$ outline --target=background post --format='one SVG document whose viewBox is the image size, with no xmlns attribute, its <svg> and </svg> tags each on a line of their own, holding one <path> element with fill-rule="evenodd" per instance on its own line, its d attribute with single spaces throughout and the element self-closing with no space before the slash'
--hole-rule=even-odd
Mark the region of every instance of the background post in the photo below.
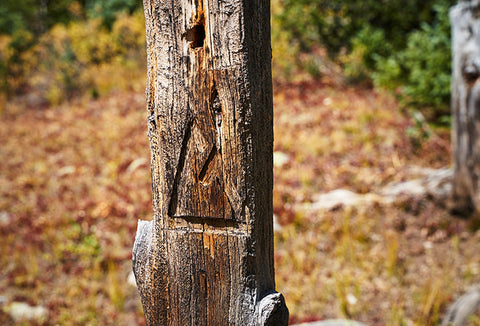
<svg viewBox="0 0 480 326">
<path fill-rule="evenodd" d="M 479 142 L 480 124 L 480 84 L 478 80 L 480 76 L 480 1 L 461 1 L 449 11 L 452 30 L 453 71 L 452 80 L 452 112 L 453 122 L 452 139 L 454 162 L 453 199 L 451 205 L 454 211 L 465 214 L 475 210 L 480 210 L 480 171 L 478 167 L 480 163 L 480 146 Z"/>
</svg>

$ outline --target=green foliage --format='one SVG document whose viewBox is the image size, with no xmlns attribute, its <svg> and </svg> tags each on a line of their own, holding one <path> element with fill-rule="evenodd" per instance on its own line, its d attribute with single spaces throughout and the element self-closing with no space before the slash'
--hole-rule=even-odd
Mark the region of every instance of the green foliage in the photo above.
<svg viewBox="0 0 480 326">
<path fill-rule="evenodd" d="M 20 30 L 26 30 L 36 35 L 42 34 L 58 23 L 67 24 L 72 21 L 84 18 L 100 18 L 106 27 L 112 27 L 117 15 L 123 12 L 133 13 L 134 10 L 141 7 L 141 2 L 134 0 L 57 0 L 53 1 L 43 0 L 2 0 L 0 3 L 0 34 L 6 34 L 11 35 Z"/>
<path fill-rule="evenodd" d="M 433 7 L 436 13 L 436 20 L 431 24 L 422 24 L 421 29 L 414 31 L 408 35 L 407 44 L 405 49 L 389 56 L 377 57 L 375 71 L 372 75 L 374 80 L 377 85 L 391 89 L 402 86 L 402 95 L 405 102 L 416 107 L 433 109 L 435 118 L 449 113 L 451 62 L 451 53 L 450 26 L 448 18 L 449 1 L 440 1 Z"/>
<path fill-rule="evenodd" d="M 98 240 L 94 234 L 85 234 L 79 224 L 72 222 L 68 227 L 64 228 L 65 239 L 56 249 L 56 254 L 61 261 L 70 260 L 86 260 L 96 258 L 99 256 L 101 249 Z"/>
<path fill-rule="evenodd" d="M 4 92 L 8 93 L 12 90 L 19 91 L 24 91 L 26 88 L 26 80 L 24 77 L 27 70 L 24 54 L 26 50 L 30 48 L 35 41 L 33 35 L 26 30 L 17 30 L 12 36 L 0 35 L 2 40 L 0 43 L 0 77 L 1 83 L 0 88 L 0 92 Z"/>
<path fill-rule="evenodd" d="M 381 56 L 389 56 L 392 52 L 392 45 L 385 41 L 385 34 L 384 30 L 372 27 L 371 25 L 365 25 L 352 39 L 352 49 L 350 53 L 341 59 L 344 63 L 344 70 L 347 77 L 354 82 L 360 82 L 370 78 L 371 71 L 375 68 L 377 58 Z"/>
<path fill-rule="evenodd" d="M 332 67 L 328 65 L 324 52 L 343 68 L 343 72 L 349 81 L 355 83 L 369 83 L 396 91 L 407 104 L 423 110 L 428 119 L 441 117 L 448 113 L 450 72 L 450 29 L 448 19 L 448 8 L 456 2 L 452 0 L 403 1 L 397 0 L 380 1 L 322 0 L 272 0 L 273 77 L 291 80 L 300 76 L 300 72 L 319 78 L 326 71 L 332 71 Z M 59 0 L 55 1 L 5 0 L 0 2 L 0 92 L 13 95 L 39 89 L 50 103 L 57 103 L 74 95 L 88 93 L 95 97 L 115 87 L 112 82 L 107 82 L 107 74 L 119 74 L 126 66 L 127 76 L 136 68 L 142 73 L 145 61 L 144 48 L 143 15 L 136 10 L 142 5 L 138 0 Z"/>
<path fill-rule="evenodd" d="M 136 78 L 144 74 L 145 58 L 145 30 L 143 14 L 140 10 L 130 13 L 139 4 L 133 0 L 119 1 L 106 1 L 100 8 L 99 1 L 91 1 L 85 4 L 69 0 L 63 0 L 51 5 L 47 10 L 52 17 L 58 14 L 54 21 L 60 22 L 49 27 L 44 33 L 38 34 L 38 30 L 32 30 L 22 24 L 10 34 L 0 34 L 0 92 L 11 96 L 26 94 L 40 94 L 41 102 L 56 104 L 72 97 L 87 94 L 96 97 L 113 89 L 123 89 L 131 86 L 132 77 Z M 99 17 L 86 20 L 80 19 L 74 20 L 64 12 L 66 10 L 78 19 L 84 15 Z M 20 5 L 16 10 L 20 17 L 28 17 L 25 13 Z M 0 4 L 0 10 L 5 9 L 10 2 Z M 24 5 L 26 0 L 21 0 L 20 4 Z M 4 21 L 0 18 L 0 27 Z"/>
<path fill-rule="evenodd" d="M 431 137 L 431 131 L 428 127 L 428 125 L 424 117 L 420 112 L 416 111 L 417 112 L 413 112 L 412 116 L 414 123 L 414 125 L 407 128 L 406 133 L 415 149 L 421 148 L 421 144 L 426 141 Z"/>
<path fill-rule="evenodd" d="M 289 52 L 288 57 L 301 58 L 307 55 L 315 57 L 315 48 L 320 46 L 325 48 L 329 57 L 342 66 L 345 75 L 350 82 L 372 82 L 377 86 L 397 90 L 406 104 L 422 109 L 427 108 L 434 113 L 426 115 L 435 119 L 448 112 L 451 55 L 450 51 L 450 27 L 448 17 L 448 9 L 457 2 L 453 0 L 429 0 L 425 1 L 403 0 L 376 1 L 326 0 L 285 0 L 273 10 L 274 31 L 272 35 L 275 55 L 275 42 L 289 40 L 291 51 L 297 51 L 293 56 Z M 303 63 L 313 61 L 308 59 L 300 60 L 296 59 L 295 63 L 300 69 L 307 70 Z M 280 27 L 283 33 L 274 30 Z"/>
<path fill-rule="evenodd" d="M 34 29 L 35 13 L 38 12 L 38 2 L 34 0 L 2 0 L 0 3 L 0 34 L 7 34 L 11 35 L 16 32 L 20 30 L 30 30 Z"/>
<path fill-rule="evenodd" d="M 124 12 L 132 13 L 132 12 L 139 7 L 140 2 L 135 0 L 106 0 L 102 1 L 94 0 L 86 0 L 86 9 L 88 17 L 93 19 L 100 18 L 107 27 L 111 28 L 116 19 L 116 17 L 119 13 Z"/>
<path fill-rule="evenodd" d="M 124 87 L 122 80 L 131 79 L 133 70 L 137 69 L 141 74 L 145 65 L 145 42 L 143 13 L 136 9 L 141 6 L 141 2 L 133 0 L 60 0 L 53 1 L 43 0 L 38 1 L 28 0 L 5 0 L 0 2 L 0 97 L 36 93 L 52 104 L 73 96 L 88 93 L 95 97 L 113 88 Z M 108 74 L 116 83 L 105 81 Z"/>
<path fill-rule="evenodd" d="M 437 13 L 437 20 L 431 25 L 423 24 L 421 30 L 410 34 L 404 56 L 404 64 L 408 72 L 408 82 L 405 88 L 405 95 L 411 99 L 411 102 L 421 106 L 433 106 L 444 109 L 443 113 L 448 113 L 448 104 L 450 96 L 451 57 L 450 26 L 448 18 L 448 6 L 446 1 L 441 1 L 434 8 Z"/>
<path fill-rule="evenodd" d="M 54 105 L 72 96 L 84 94 L 88 91 L 94 98 L 113 89 L 126 88 L 128 83 L 132 80 L 132 74 L 144 75 L 145 56 L 144 52 L 145 44 L 143 17 L 141 12 L 137 12 L 133 15 L 120 15 L 110 31 L 103 27 L 100 20 L 92 20 L 71 24 L 67 27 L 58 25 L 51 29 L 41 40 L 32 52 L 33 56 L 41 59 L 31 72 L 34 77 L 30 86 L 36 89 L 44 89 L 48 101 Z M 95 38 L 88 37 L 95 34 Z"/>
<path fill-rule="evenodd" d="M 283 28 L 291 32 L 292 36 L 302 45 L 302 50 L 309 49 L 312 45 L 320 43 L 326 48 L 331 56 L 337 56 L 342 49 L 352 49 L 351 41 L 362 28 L 367 25 L 381 29 L 385 32 L 385 36 L 395 49 L 404 45 L 404 37 L 406 33 L 419 27 L 421 22 L 433 20 L 433 14 L 431 7 L 436 0 L 421 1 L 409 0 L 392 0 L 379 2 L 374 0 L 365 1 L 337 0 L 283 0 L 283 10 L 278 16 Z"/>
<path fill-rule="evenodd" d="M 83 1 L 67 0 L 57 0 L 53 1 L 43 0 L 2 0 L 0 3 L 0 34 L 6 34 L 11 35 L 22 30 L 38 35 L 42 34 L 55 24 L 60 23 L 67 23 L 81 16 Z"/>
</svg>

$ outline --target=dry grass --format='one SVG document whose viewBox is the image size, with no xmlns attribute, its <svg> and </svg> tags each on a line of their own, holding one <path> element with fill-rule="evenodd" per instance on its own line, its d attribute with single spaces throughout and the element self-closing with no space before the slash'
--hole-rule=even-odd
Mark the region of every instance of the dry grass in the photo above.
<svg viewBox="0 0 480 326">
<path fill-rule="evenodd" d="M 145 131 L 144 97 L 140 94 L 115 94 L 110 97 L 99 101 L 40 110 L 20 108 L 10 105 L 3 114 L 0 124 L 0 154 L 2 161 L 0 168 L 0 210 L 6 217 L 0 228 L 1 269 L 0 273 L 0 294 L 6 296 L 9 301 L 25 301 L 46 306 L 50 309 L 49 324 L 75 325 L 100 324 L 132 325 L 142 320 L 141 311 L 133 288 L 126 283 L 131 267 L 130 261 L 137 218 L 147 218 L 151 213 L 151 203 L 148 146 Z"/>
<path fill-rule="evenodd" d="M 416 143 L 405 132 L 414 122 L 401 112 L 394 98 L 368 90 L 334 87 L 320 83 L 311 82 L 277 87 L 275 98 L 275 150 L 287 155 L 286 163 L 275 168 L 274 210 L 283 229 L 276 236 L 276 273 L 278 290 L 284 293 L 294 322 L 344 316 L 360 320 L 369 325 L 436 325 L 446 306 L 454 297 L 480 278 L 480 233 L 469 228 L 473 223 L 453 217 L 426 198 L 407 199 L 391 206 L 372 205 L 321 212 L 304 209 L 321 193 L 342 187 L 361 193 L 373 191 L 392 181 L 410 178 L 408 166 L 439 167 L 449 164 L 449 133 Z M 0 215 L 0 293 L 9 301 L 21 301 L 44 306 L 49 309 L 48 325 L 133 325 L 144 323 L 136 292 L 126 281 L 131 268 L 131 250 L 138 218 L 148 218 L 151 213 L 151 193 L 144 99 L 143 94 L 117 93 L 97 101 L 39 109 L 9 103 L 0 117 Z M 9 325 L 14 323 L 0 312 L 0 323 Z"/>
<path fill-rule="evenodd" d="M 308 204 L 315 201 L 316 195 L 338 188 L 348 189 L 361 193 L 373 192 L 391 181 L 402 181 L 411 177 L 412 166 L 435 167 L 449 166 L 449 133 L 444 131 L 428 139 L 411 139 L 405 132 L 414 126 L 412 120 L 400 110 L 392 97 L 367 90 L 348 88 L 332 88 L 325 85 L 309 83 L 280 89 L 275 97 L 276 111 L 276 150 L 287 154 L 290 160 L 275 169 L 274 210 L 283 227 L 276 237 L 276 270 L 278 290 L 284 293 L 294 322 L 343 317 L 357 319 L 369 325 L 437 325 L 446 306 L 459 292 L 480 279 L 478 262 L 480 258 L 478 240 L 480 233 L 469 229 L 471 223 L 452 216 L 443 208 L 426 198 L 407 198 L 391 205 L 367 204 L 352 208 L 341 208 L 328 212 L 310 210 Z"/>
</svg>

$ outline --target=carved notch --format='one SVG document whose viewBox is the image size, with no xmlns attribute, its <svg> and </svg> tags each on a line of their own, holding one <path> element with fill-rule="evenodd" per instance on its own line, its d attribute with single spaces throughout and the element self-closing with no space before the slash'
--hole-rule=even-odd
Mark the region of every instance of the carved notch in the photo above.
<svg viewBox="0 0 480 326">
<path fill-rule="evenodd" d="M 174 186 L 169 208 L 170 215 L 176 217 L 184 217 L 234 219 L 234 215 L 229 199 L 225 190 L 226 185 L 224 176 L 221 139 L 222 127 L 222 108 L 215 85 L 210 92 L 205 92 L 202 101 L 195 101 L 196 105 L 193 109 L 193 118 L 187 126 L 181 148 L 180 158 L 176 173 Z"/>
</svg>

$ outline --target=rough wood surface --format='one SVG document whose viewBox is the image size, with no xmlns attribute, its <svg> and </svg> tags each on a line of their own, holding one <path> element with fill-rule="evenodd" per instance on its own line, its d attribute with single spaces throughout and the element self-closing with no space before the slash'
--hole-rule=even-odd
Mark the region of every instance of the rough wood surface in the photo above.
<svg viewBox="0 0 480 326">
<path fill-rule="evenodd" d="M 473 325 L 475 320 L 480 316 L 480 285 L 477 284 L 465 294 L 459 298 L 448 308 L 446 313 L 442 321 L 441 326 L 464 326 Z"/>
<path fill-rule="evenodd" d="M 139 222 L 133 255 L 133 267 L 148 325 L 274 325 L 288 325 L 288 312 L 281 294 L 272 295 L 274 284 L 272 211 L 273 165 L 272 159 L 273 141 L 269 0 L 181 0 L 177 1 L 144 0 L 147 34 L 148 71 L 147 98 L 153 191 L 153 222 Z"/>
<path fill-rule="evenodd" d="M 452 29 L 453 70 L 452 81 L 452 107 L 453 125 L 452 136 L 454 163 L 453 194 L 451 205 L 452 209 L 460 213 L 469 213 L 472 209 L 480 212 L 480 85 L 479 81 L 480 73 L 480 1 L 462 1 L 451 9 L 450 14 Z"/>
</svg>

